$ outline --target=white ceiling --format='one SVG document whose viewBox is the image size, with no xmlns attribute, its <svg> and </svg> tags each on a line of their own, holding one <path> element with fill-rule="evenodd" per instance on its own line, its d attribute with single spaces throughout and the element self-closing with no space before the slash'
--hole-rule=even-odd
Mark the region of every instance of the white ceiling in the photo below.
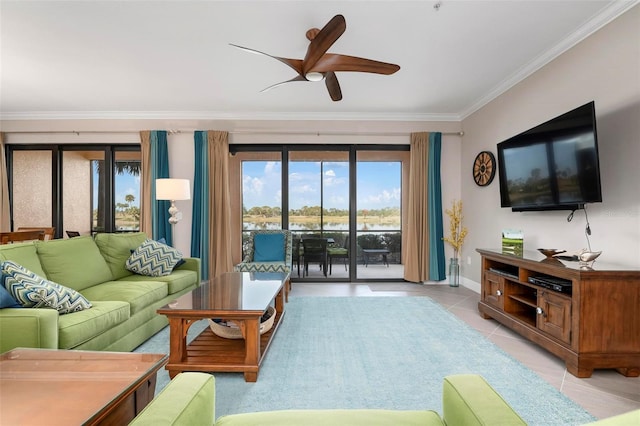
<svg viewBox="0 0 640 426">
<path fill-rule="evenodd" d="M 0 110 L 3 119 L 83 118 L 326 119 L 458 120 L 465 117 L 637 3 L 633 1 L 538 1 L 466 1 L 444 0 L 437 11 L 434 1 L 176 1 L 12 1 L 0 0 L 1 71 Z M 332 102 L 323 83 L 295 82 L 261 93 L 262 88 L 296 76 L 292 70 L 276 60 L 230 47 L 231 42 L 278 56 L 303 59 L 308 43 L 304 33 L 311 27 L 321 27 L 338 12 L 346 17 L 347 29 L 329 51 L 400 64 L 401 70 L 390 76 L 360 73 L 337 73 L 344 97 L 341 102 Z"/>
</svg>

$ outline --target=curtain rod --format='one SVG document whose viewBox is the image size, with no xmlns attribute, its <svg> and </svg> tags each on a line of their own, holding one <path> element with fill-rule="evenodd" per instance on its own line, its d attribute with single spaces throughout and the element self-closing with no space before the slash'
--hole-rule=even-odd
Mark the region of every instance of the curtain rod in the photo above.
<svg viewBox="0 0 640 426">
<path fill-rule="evenodd" d="M 287 131 L 245 131 L 239 130 L 237 131 L 229 131 L 230 134 L 241 134 L 256 135 L 265 134 L 286 135 L 290 135 L 297 136 L 295 135 L 318 136 L 390 136 L 409 136 L 412 132 L 383 132 L 379 133 L 373 132 L 348 132 L 316 131 L 302 131 L 298 132 L 294 131 L 289 132 Z M 459 131 L 461 132 L 442 132 L 443 135 L 463 136 L 465 132 Z"/>
<path fill-rule="evenodd" d="M 235 131 L 227 131 L 231 134 L 262 135 L 260 134 L 271 135 L 313 136 L 386 136 L 390 137 L 395 136 L 409 136 L 412 132 L 384 132 L 380 133 L 372 132 L 347 132 L 317 131 L 286 131 L 266 130 L 262 131 L 246 130 L 237 130 Z M 74 134 L 78 136 L 81 134 L 137 134 L 140 132 L 135 130 L 129 131 L 77 131 L 74 130 L 70 131 L 9 131 L 4 133 L 9 134 Z M 192 133 L 196 130 L 165 130 L 170 134 Z M 464 131 L 458 132 L 442 132 L 443 135 L 464 136 Z"/>
</svg>

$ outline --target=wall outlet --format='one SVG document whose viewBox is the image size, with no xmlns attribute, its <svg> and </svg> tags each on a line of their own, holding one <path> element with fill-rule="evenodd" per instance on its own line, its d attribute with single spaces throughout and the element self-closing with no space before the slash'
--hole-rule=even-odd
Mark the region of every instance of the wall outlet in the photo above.
<svg viewBox="0 0 640 426">
<path fill-rule="evenodd" d="M 471 258 L 469 255 L 467 258 L 467 264 L 470 265 L 471 265 Z"/>
</svg>

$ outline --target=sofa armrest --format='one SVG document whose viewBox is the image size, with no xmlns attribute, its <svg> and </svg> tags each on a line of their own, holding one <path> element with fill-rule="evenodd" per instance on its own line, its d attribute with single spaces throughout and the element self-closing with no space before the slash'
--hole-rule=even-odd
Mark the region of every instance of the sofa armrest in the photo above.
<svg viewBox="0 0 640 426">
<path fill-rule="evenodd" d="M 611 417 L 586 424 L 585 426 L 636 426 L 640 424 L 640 409 Z"/>
<path fill-rule="evenodd" d="M 163 426 L 168 425 L 183 426 L 213 426 L 215 417 L 215 380 L 213 376 L 207 373 L 185 372 L 177 375 L 133 420 L 129 425 L 140 426 Z"/>
<path fill-rule="evenodd" d="M 179 270 L 183 269 L 195 271 L 197 274 L 197 286 L 199 286 L 201 281 L 201 273 L 200 258 L 185 257 L 182 259 L 186 262 L 175 269 Z"/>
<path fill-rule="evenodd" d="M 462 375 L 453 375 L 445 377 L 443 387 L 443 419 L 446 425 L 463 425 L 467 426 L 476 425 L 499 425 L 503 426 L 520 425 L 526 425 L 526 423 L 500 395 L 479 375 L 466 374 Z"/>
<path fill-rule="evenodd" d="M 57 311 L 53 309 L 39 308 L 6 308 L 0 310 L 0 354 L 17 347 L 32 348 L 58 349 L 58 319 L 59 315 Z"/>
</svg>

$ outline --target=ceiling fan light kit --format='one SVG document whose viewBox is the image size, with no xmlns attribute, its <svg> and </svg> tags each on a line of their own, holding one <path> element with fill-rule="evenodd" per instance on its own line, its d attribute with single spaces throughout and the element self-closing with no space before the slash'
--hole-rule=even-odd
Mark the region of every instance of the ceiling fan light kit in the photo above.
<svg viewBox="0 0 640 426">
<path fill-rule="evenodd" d="M 322 29 L 312 28 L 306 32 L 306 37 L 310 42 L 303 60 L 278 57 L 253 49 L 233 44 L 231 45 L 245 51 L 270 57 L 283 63 L 297 72 L 297 76 L 289 80 L 277 83 L 262 90 L 263 92 L 289 82 L 300 81 L 307 81 L 316 82 L 324 79 L 329 95 L 333 101 L 340 101 L 342 97 L 341 88 L 334 72 L 363 72 L 386 75 L 393 74 L 401 68 L 397 65 L 368 59 L 345 55 L 327 53 L 328 50 L 343 33 L 346 29 L 346 21 L 342 15 L 335 15 Z"/>
<path fill-rule="evenodd" d="M 306 74 L 305 73 L 305 78 L 309 81 L 315 82 L 320 81 L 323 79 L 324 79 L 324 75 L 322 73 L 316 72 L 310 72 Z"/>
</svg>

